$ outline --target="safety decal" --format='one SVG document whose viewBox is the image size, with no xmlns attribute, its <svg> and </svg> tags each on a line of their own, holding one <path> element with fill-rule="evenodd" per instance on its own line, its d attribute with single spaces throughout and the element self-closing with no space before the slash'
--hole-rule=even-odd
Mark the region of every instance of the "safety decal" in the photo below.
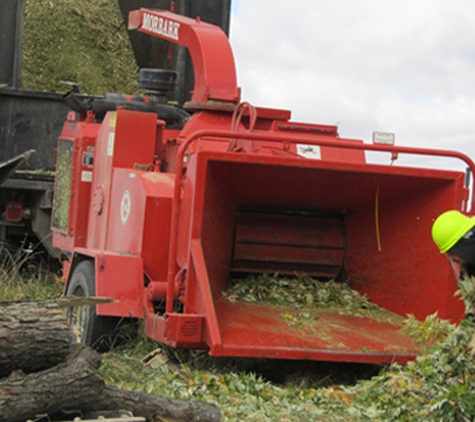
<svg viewBox="0 0 475 422">
<path fill-rule="evenodd" d="M 120 209 L 121 221 L 124 226 L 127 222 L 129 218 L 131 210 L 131 196 L 129 191 L 125 190 L 122 196 L 121 204 Z"/>
<path fill-rule="evenodd" d="M 81 170 L 81 182 L 92 182 L 92 177 L 93 175 L 92 171 L 87 171 L 83 170 L 82 172 Z"/>
<path fill-rule="evenodd" d="M 115 134 L 114 132 L 110 132 L 108 135 L 107 150 L 107 155 L 109 156 L 113 156 L 115 139 Z"/>
<path fill-rule="evenodd" d="M 297 144 L 296 146 L 297 150 L 297 154 L 303 157 L 313 159 L 321 159 L 321 151 L 320 146 L 316 145 L 302 144 Z"/>
</svg>

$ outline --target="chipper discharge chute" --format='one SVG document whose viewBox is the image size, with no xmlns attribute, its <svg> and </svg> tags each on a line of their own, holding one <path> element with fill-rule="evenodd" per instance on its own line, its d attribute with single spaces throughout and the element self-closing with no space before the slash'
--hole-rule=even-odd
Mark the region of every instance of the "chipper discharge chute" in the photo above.
<svg viewBox="0 0 475 422">
<path fill-rule="evenodd" d="M 87 220 L 73 206 L 65 210 L 64 229 L 54 230 L 56 243 L 72 253 L 67 265 L 68 291 L 91 290 L 94 294 L 116 299 L 116 303 L 96 305 L 97 315 L 144 318 L 147 336 L 175 347 L 206 348 L 213 355 L 378 363 L 405 362 L 418 355 L 418 346 L 400 331 L 400 317 L 412 314 L 421 319 L 438 311 L 438 316 L 456 321 L 463 317 L 463 305 L 453 295 L 456 289 L 455 276 L 429 236 L 434 219 L 446 209 L 468 210 L 469 187 L 462 172 L 366 163 L 365 150 L 383 151 L 395 158 L 399 154 L 443 155 L 464 160 L 473 173 L 475 166 L 469 158 L 455 152 L 371 144 L 339 137 L 336 126 L 292 122 L 288 111 L 254 107 L 240 102 L 232 54 L 226 37 L 219 28 L 167 12 L 142 9 L 131 13 L 130 26 L 189 47 L 195 70 L 195 89 L 188 107 L 193 113 L 181 129 L 167 128 L 155 113 L 120 109 L 107 113 L 101 125 L 70 122 L 64 127 L 63 140 L 81 139 L 80 127 L 88 128 L 87 141 L 94 143 L 94 169 L 85 176 L 69 177 L 67 183 L 79 183 L 73 199 L 89 212 Z M 335 309 L 287 306 L 259 301 L 251 302 L 227 293 L 238 276 L 265 273 L 299 278 L 310 277 L 328 283 L 340 283 L 368 297 L 375 304 L 394 314 L 380 319 L 364 311 L 352 315 Z M 283 285 L 281 293 L 291 295 L 293 286 Z M 89 142 L 82 147 L 86 152 L 91 150 Z"/>
</svg>

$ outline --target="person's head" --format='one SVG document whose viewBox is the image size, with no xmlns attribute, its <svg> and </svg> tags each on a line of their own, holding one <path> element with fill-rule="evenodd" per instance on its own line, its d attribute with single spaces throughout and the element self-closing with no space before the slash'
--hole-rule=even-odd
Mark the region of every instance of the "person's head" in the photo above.
<svg viewBox="0 0 475 422">
<path fill-rule="evenodd" d="M 441 214 L 434 222 L 432 229 L 432 238 L 438 247 L 440 252 L 446 255 L 451 261 L 456 262 L 462 271 L 467 271 L 469 266 L 475 267 L 475 219 L 468 217 L 460 212 L 455 210 L 451 210 Z"/>
</svg>

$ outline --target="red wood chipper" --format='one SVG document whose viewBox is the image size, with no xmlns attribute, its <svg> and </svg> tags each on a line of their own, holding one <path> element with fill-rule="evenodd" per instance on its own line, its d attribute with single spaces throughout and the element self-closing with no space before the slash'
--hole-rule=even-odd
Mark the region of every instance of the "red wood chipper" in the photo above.
<svg viewBox="0 0 475 422">
<path fill-rule="evenodd" d="M 463 304 L 453 296 L 457 285 L 452 270 L 431 240 L 430 229 L 435 218 L 446 209 L 469 210 L 469 188 L 464 172 L 366 163 L 365 150 L 385 152 L 395 158 L 401 154 L 448 156 L 462 160 L 475 173 L 474 162 L 457 152 L 364 143 L 358 140 L 340 138 L 336 126 L 293 122 L 288 110 L 260 108 L 241 101 L 232 52 L 226 35 L 216 26 L 164 11 L 141 9 L 129 15 L 129 27 L 188 47 L 194 67 L 195 85 L 191 101 L 184 105 L 188 112 L 167 104 L 162 95 L 175 81 L 173 71 L 143 70 L 143 85 L 156 93 L 148 98 L 118 97 L 80 105 L 68 117 L 59 140 L 53 219 L 54 245 L 64 251 L 64 273 L 67 294 L 108 297 L 116 302 L 87 307 L 70 315 L 82 341 L 93 343 L 106 329 L 112 317 L 143 319 L 147 336 L 174 347 L 208 349 L 211 355 L 377 363 L 405 362 L 416 357 L 419 348 L 394 325 L 369 318 L 322 310 L 311 333 L 289 325 L 281 315 L 288 310 L 282 307 L 223 299 L 232 273 L 303 273 L 322 280 L 341 279 L 382 307 L 400 315 L 413 314 L 420 319 L 437 311 L 440 317 L 456 321 L 463 316 Z"/>
</svg>

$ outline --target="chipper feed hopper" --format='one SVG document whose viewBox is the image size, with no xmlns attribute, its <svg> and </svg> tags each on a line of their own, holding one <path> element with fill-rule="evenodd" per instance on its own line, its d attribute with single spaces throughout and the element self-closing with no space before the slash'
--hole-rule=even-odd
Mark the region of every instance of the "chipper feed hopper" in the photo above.
<svg viewBox="0 0 475 422">
<path fill-rule="evenodd" d="M 93 107 L 85 112 L 70 112 L 59 141 L 56 191 L 53 220 L 54 244 L 63 250 L 67 294 L 108 297 L 116 302 L 99 304 L 70 314 L 81 339 L 92 344 L 106 328 L 110 317 L 142 318 L 147 336 L 174 347 L 209 349 L 210 355 L 384 363 L 409 361 L 417 355 L 418 347 L 389 322 L 322 309 L 315 311 L 315 322 L 309 330 L 290 325 L 282 315 L 296 313 L 292 308 L 233 300 L 223 296 L 234 274 L 307 274 L 320 280 L 337 280 L 368 296 L 376 304 L 400 315 L 413 314 L 420 319 L 437 311 L 440 317 L 456 321 L 463 317 L 463 304 L 453 296 L 457 285 L 452 269 L 433 244 L 430 234 L 431 224 L 440 213 L 449 209 L 469 210 L 469 187 L 463 172 L 366 163 L 365 150 L 379 151 L 395 158 L 401 154 L 448 156 L 462 160 L 474 173 L 475 167 L 470 158 L 456 152 L 370 144 L 357 140 L 339 138 L 336 126 L 293 122 L 289 111 L 255 107 L 240 100 L 233 57 L 226 35 L 215 26 L 164 11 L 142 9 L 130 13 L 129 27 L 188 47 L 194 65 L 195 83 L 192 99 L 186 106 L 191 116 L 173 120 L 174 107 L 166 104 L 145 106 L 143 102 L 119 103 L 99 120 Z M 152 71 L 147 74 L 151 83 L 162 74 Z"/>
</svg>

